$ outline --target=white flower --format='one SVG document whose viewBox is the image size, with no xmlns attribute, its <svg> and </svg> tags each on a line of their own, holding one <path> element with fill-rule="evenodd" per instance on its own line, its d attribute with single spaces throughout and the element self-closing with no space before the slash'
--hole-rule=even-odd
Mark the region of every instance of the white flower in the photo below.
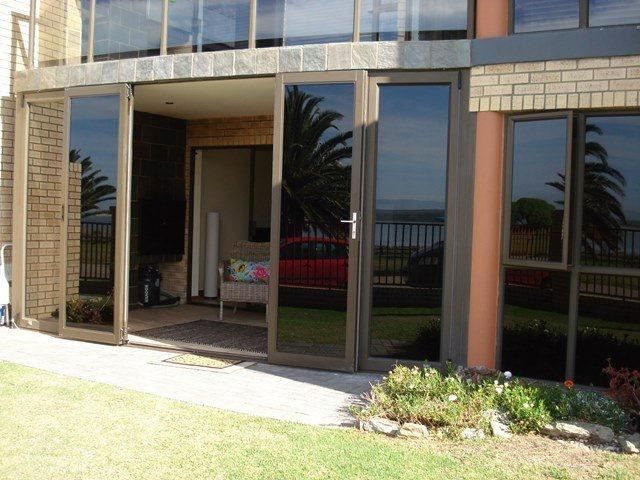
<svg viewBox="0 0 640 480">
<path fill-rule="evenodd" d="M 500 394 L 504 391 L 503 390 L 504 387 L 500 385 L 495 387 L 497 393 Z"/>
<path fill-rule="evenodd" d="M 458 397 L 454 394 L 452 394 L 448 396 L 448 400 L 451 402 L 452 402 L 456 401 Z"/>
<path fill-rule="evenodd" d="M 506 371 L 504 372 L 504 376 L 507 380 L 508 379 L 512 378 L 513 375 L 512 374 L 510 371 Z"/>
<path fill-rule="evenodd" d="M 524 402 L 523 407 L 526 409 L 530 408 L 530 404 L 529 403 L 525 403 Z"/>
</svg>

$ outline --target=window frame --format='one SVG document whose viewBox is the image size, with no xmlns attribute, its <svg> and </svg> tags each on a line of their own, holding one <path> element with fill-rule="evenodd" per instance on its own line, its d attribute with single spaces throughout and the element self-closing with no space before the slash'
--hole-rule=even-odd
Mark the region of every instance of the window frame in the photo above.
<svg viewBox="0 0 640 480">
<path fill-rule="evenodd" d="M 589 14 L 590 0 L 579 0 L 579 22 L 578 27 L 562 29 L 537 30 L 528 32 L 515 32 L 515 0 L 510 0 L 508 6 L 508 35 L 525 35 L 529 34 L 553 32 L 572 31 L 583 29 L 594 29 L 609 28 L 627 26 L 640 26 L 640 23 L 632 23 L 591 26 L 589 23 Z"/>
<path fill-rule="evenodd" d="M 513 267 L 523 267 L 560 270 L 567 271 L 569 264 L 569 251 L 571 235 L 571 214 L 573 206 L 571 199 L 574 184 L 573 173 L 573 135 L 574 115 L 572 111 L 549 112 L 517 115 L 508 116 L 507 125 L 504 168 L 503 175 L 503 215 L 502 250 L 501 255 L 503 265 Z M 567 124 L 566 135 L 565 160 L 565 178 L 564 207 L 562 226 L 562 261 L 527 260 L 510 258 L 511 232 L 511 225 L 514 161 L 514 141 L 515 123 L 520 122 L 527 122 L 553 119 L 565 119 Z"/>
<path fill-rule="evenodd" d="M 580 282 L 581 276 L 589 274 L 640 278 L 640 268 L 608 267 L 582 265 L 582 240 L 584 184 L 586 126 L 588 117 L 618 117 L 633 116 L 640 117 L 640 109 L 625 110 L 603 109 L 573 109 L 562 113 L 568 113 L 573 132 L 569 138 L 569 161 L 573 174 L 568 183 L 573 191 L 574 197 L 565 211 L 569 213 L 568 231 L 569 235 L 565 234 L 564 240 L 571 241 L 568 262 L 565 268 L 547 262 L 515 263 L 503 255 L 500 268 L 498 311 L 498 327 L 495 363 L 499 369 L 503 368 L 502 364 L 506 270 L 515 267 L 533 270 L 548 270 L 558 272 L 566 272 L 570 277 L 565 368 L 564 374 L 566 379 L 574 380 L 576 371 L 576 360 L 579 320 Z M 513 122 L 523 118 L 531 120 L 559 117 L 561 112 L 545 111 L 521 115 L 510 115 L 506 118 L 505 133 L 507 146 L 512 133 Z M 511 201 L 511 191 L 507 192 L 507 182 L 512 177 L 506 176 L 512 165 L 512 152 L 505 148 L 504 160 L 503 211 Z M 508 250 L 510 227 L 503 219 L 503 228 L 501 240 L 503 252 Z"/>
</svg>

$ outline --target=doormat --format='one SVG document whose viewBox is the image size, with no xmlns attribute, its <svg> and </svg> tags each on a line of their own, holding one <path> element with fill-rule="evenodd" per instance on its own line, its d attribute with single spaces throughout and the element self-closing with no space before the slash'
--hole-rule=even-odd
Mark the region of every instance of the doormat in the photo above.
<svg viewBox="0 0 640 480">
<path fill-rule="evenodd" d="M 264 327 L 222 322 L 210 320 L 198 320 L 192 322 L 156 328 L 135 332 L 136 336 L 146 337 L 161 340 L 189 343 L 224 349 L 230 349 L 267 355 L 267 328 Z"/>
<path fill-rule="evenodd" d="M 241 363 L 241 360 L 232 360 L 193 354 L 183 354 L 164 360 L 164 362 L 174 364 L 189 366 L 194 366 L 218 369 L 223 369 Z"/>
</svg>

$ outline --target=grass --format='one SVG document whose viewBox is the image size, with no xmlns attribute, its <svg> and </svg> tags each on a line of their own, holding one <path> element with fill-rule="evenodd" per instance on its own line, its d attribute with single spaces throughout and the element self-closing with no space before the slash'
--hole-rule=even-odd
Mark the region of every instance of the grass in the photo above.
<svg viewBox="0 0 640 480">
<path fill-rule="evenodd" d="M 581 450 L 570 446 L 557 447 L 555 442 L 537 437 L 517 437 L 506 443 L 491 439 L 481 443 L 434 440 L 423 442 L 404 441 L 350 430 L 319 428 L 240 415 L 44 372 L 0 361 L 0 434 L 3 444 L 0 478 L 25 480 L 46 478 L 71 480 L 142 479 L 368 479 L 505 479 L 509 478 L 566 479 L 631 479 L 640 477 L 640 463 L 634 457 Z"/>
</svg>

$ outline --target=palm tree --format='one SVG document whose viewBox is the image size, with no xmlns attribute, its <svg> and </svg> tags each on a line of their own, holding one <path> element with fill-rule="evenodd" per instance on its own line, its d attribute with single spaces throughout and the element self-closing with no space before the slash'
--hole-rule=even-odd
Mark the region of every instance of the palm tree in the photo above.
<svg viewBox="0 0 640 480">
<path fill-rule="evenodd" d="M 333 232 L 341 219 L 347 218 L 350 202 L 351 166 L 345 165 L 343 161 L 351 158 L 352 152 L 350 141 L 353 135 L 352 131 L 341 132 L 335 124 L 344 117 L 339 112 L 321 109 L 323 98 L 311 95 L 294 86 L 287 89 L 285 103 L 283 150 L 282 212 L 284 223 L 299 228 L 306 224 L 320 229 L 326 233 Z"/>
<path fill-rule="evenodd" d="M 92 215 L 107 213 L 110 211 L 99 205 L 104 202 L 115 200 L 116 187 L 104 183 L 110 179 L 106 176 L 100 174 L 103 172 L 99 169 L 95 169 L 90 156 L 87 156 L 80 160 L 81 154 L 79 149 L 71 149 L 69 155 L 69 161 L 75 163 L 80 163 L 82 168 L 81 191 L 81 217 L 85 218 Z"/>
<path fill-rule="evenodd" d="M 625 197 L 626 180 L 621 172 L 609 164 L 607 151 L 598 141 L 586 141 L 585 148 L 583 211 L 583 250 L 588 253 L 594 253 L 596 245 L 604 246 L 612 250 L 617 250 L 619 242 L 618 228 L 626 223 L 626 219 L 620 199 Z M 565 192 L 565 174 L 558 173 L 559 181 L 549 182 L 546 184 Z M 586 128 L 587 139 L 590 135 L 602 135 L 602 130 L 596 125 L 587 123 Z"/>
</svg>

